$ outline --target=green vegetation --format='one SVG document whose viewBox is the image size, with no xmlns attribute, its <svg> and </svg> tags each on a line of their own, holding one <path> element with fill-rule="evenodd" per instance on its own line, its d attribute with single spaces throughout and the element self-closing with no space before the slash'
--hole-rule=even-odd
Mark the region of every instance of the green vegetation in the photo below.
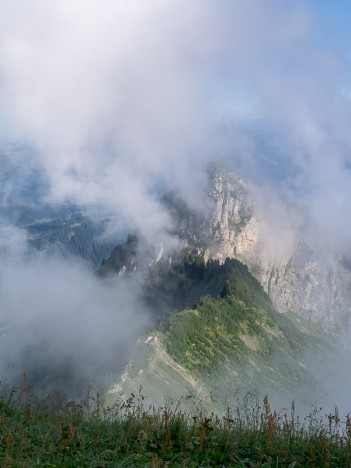
<svg viewBox="0 0 351 468">
<path fill-rule="evenodd" d="M 150 307 L 159 313 L 160 322 L 155 330 L 147 332 L 136 344 L 133 355 L 125 371 L 124 378 L 118 381 L 114 390 L 107 395 L 112 402 L 116 395 L 128 395 L 141 385 L 148 396 L 152 396 L 152 402 L 160 405 L 165 395 L 178 400 L 186 391 L 214 411 L 222 411 L 224 398 L 235 393 L 244 394 L 255 389 L 263 394 L 270 394 L 280 406 L 285 406 L 294 397 L 302 404 L 310 404 L 310 398 L 318 387 L 318 399 L 323 400 L 334 391 L 334 379 L 324 379 L 326 364 L 334 360 L 340 363 L 343 352 L 335 338 L 323 332 L 319 327 L 291 314 L 280 314 L 275 310 L 271 301 L 261 286 L 244 265 L 234 258 L 221 264 L 217 261 L 205 262 L 203 257 L 196 252 L 186 250 L 182 262 L 175 263 L 165 275 L 155 269 L 150 274 L 148 289 Z M 347 367 L 347 357 L 343 357 L 343 366 Z"/>
<path fill-rule="evenodd" d="M 251 348 L 265 354 L 269 351 L 265 342 L 263 347 L 257 337 L 262 333 L 262 325 L 274 325 L 267 317 L 258 310 L 248 306 L 233 296 L 225 299 L 214 299 L 208 296 L 200 299 L 195 311 L 185 311 L 171 316 L 167 343 L 169 353 L 184 366 L 198 375 L 209 373 L 218 368 L 224 359 L 232 356 L 239 360 L 244 360 L 247 353 L 247 347 L 240 336 L 252 337 Z"/>
<path fill-rule="evenodd" d="M 8 222 L 26 232 L 26 240 L 29 246 L 39 251 L 50 251 L 65 257 L 69 256 L 80 257 L 89 262 L 94 268 L 99 266 L 103 260 L 109 256 L 115 245 L 116 240 L 110 239 L 104 235 L 108 230 L 109 220 L 100 218 L 93 220 L 94 214 L 88 211 L 84 213 L 78 206 L 69 203 L 61 204 L 47 204 L 38 202 L 34 204 L 25 203 L 15 204 L 10 203 L 0 207 L 0 216 Z"/>
<path fill-rule="evenodd" d="M 316 353 L 330 351 L 332 340 L 316 327 L 301 319 L 299 325 L 289 316 L 285 316 L 276 312 L 271 301 L 261 286 L 248 271 L 247 267 L 236 260 L 228 260 L 222 265 L 211 261 L 204 270 L 203 276 L 212 287 L 212 295 L 200 297 L 192 309 L 187 309 L 169 316 L 165 333 L 165 344 L 170 355 L 193 374 L 200 378 L 213 380 L 219 368 L 223 368 L 224 362 L 238 363 L 239 367 L 246 366 L 251 357 L 261 368 L 279 349 L 283 361 L 284 355 L 298 357 L 302 350 L 312 350 Z"/>
<path fill-rule="evenodd" d="M 88 217 L 77 211 L 75 213 L 73 205 L 69 216 L 51 219 L 47 218 L 36 220 L 25 227 L 27 231 L 27 241 L 30 246 L 35 247 L 38 251 L 43 251 L 51 249 L 64 256 L 70 255 L 80 257 L 88 261 L 91 265 L 95 267 L 101 264 L 104 259 L 109 256 L 113 248 L 114 244 L 111 240 L 104 239 L 103 235 L 108 220 L 103 220 L 99 222 L 94 222 Z"/>
<path fill-rule="evenodd" d="M 0 465 L 6 467 L 30 467 L 34 466 L 57 467 L 213 467 L 246 467 L 332 467 L 351 466 L 351 422 L 349 416 L 342 423 L 337 410 L 323 418 L 316 410 L 302 421 L 296 416 L 294 403 L 290 410 L 279 413 L 272 411 L 267 396 L 261 406 L 255 395 L 249 395 L 236 406 L 228 406 L 225 413 L 221 416 L 199 412 L 184 412 L 179 405 L 169 403 L 160 408 L 148 407 L 141 392 L 111 407 L 103 407 L 99 395 L 84 402 L 58 403 L 54 395 L 40 400 L 34 399 L 27 394 L 23 386 L 0 398 Z"/>
</svg>

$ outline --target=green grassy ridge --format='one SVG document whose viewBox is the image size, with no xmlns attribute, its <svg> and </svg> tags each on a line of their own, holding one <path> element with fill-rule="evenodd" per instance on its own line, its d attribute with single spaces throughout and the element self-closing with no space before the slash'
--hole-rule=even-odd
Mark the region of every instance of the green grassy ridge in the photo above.
<svg viewBox="0 0 351 468">
<path fill-rule="evenodd" d="M 171 316 L 169 329 L 167 333 L 167 348 L 170 354 L 183 365 L 197 375 L 209 372 L 218 367 L 225 358 L 233 356 L 240 361 L 245 360 L 247 347 L 239 337 L 240 333 L 249 337 L 258 337 L 261 333 L 261 328 L 259 324 L 264 325 L 265 323 L 273 325 L 272 321 L 268 321 L 265 315 L 233 297 L 222 299 L 214 299 L 207 296 L 200 300 L 195 310 L 186 310 Z M 262 343 L 257 340 L 257 344 L 253 341 L 252 346 L 257 346 L 259 354 L 266 354 L 268 342 Z"/>
<path fill-rule="evenodd" d="M 270 314 L 255 307 L 250 306 L 230 295 L 222 299 L 202 298 L 194 310 L 186 310 L 172 314 L 169 320 L 170 325 L 164 337 L 164 344 L 169 354 L 181 365 L 218 397 L 237 390 L 246 391 L 253 389 L 275 392 L 284 406 L 284 399 L 299 398 L 307 402 L 307 397 L 319 388 L 319 397 L 323 398 L 328 390 L 328 384 L 322 381 L 319 374 L 326 359 L 330 359 L 337 348 L 336 342 L 321 332 L 320 336 L 307 333 L 306 323 L 303 332 L 293 324 L 290 318 L 280 315 Z M 313 365 L 308 365 L 308 360 L 313 360 Z"/>
<path fill-rule="evenodd" d="M 278 348 L 296 357 L 300 356 L 303 350 L 331 351 L 336 343 L 335 339 L 303 320 L 303 332 L 293 321 L 291 317 L 273 313 L 269 314 L 263 310 L 239 300 L 231 295 L 224 298 L 215 299 L 208 296 L 200 299 L 195 309 L 187 309 L 173 314 L 169 317 L 167 330 L 165 334 L 167 349 L 172 356 L 197 374 L 201 374 L 201 369 L 213 370 L 223 359 L 234 356 L 240 361 L 245 361 L 251 352 L 266 359 L 270 357 Z M 204 360 L 207 351 L 212 357 L 210 365 L 206 367 Z M 199 365 L 191 365 L 190 360 L 192 355 Z M 248 344 L 244 344 L 246 337 Z"/>
<path fill-rule="evenodd" d="M 275 310 L 271 301 L 258 282 L 238 260 L 226 260 L 223 265 L 213 261 L 206 264 L 202 257 L 188 252 L 183 264 L 175 265 L 166 277 L 156 275 L 153 291 L 156 297 L 160 297 L 159 292 L 166 291 L 169 296 L 168 301 L 177 310 L 190 292 L 193 306 L 169 314 L 162 318 L 160 325 L 139 339 L 124 376 L 108 394 L 111 402 L 120 394 L 127 395 L 141 385 L 154 403 L 161 406 L 165 396 L 179 399 L 183 394 L 193 395 L 207 407 L 219 411 L 219 402 L 227 395 L 240 394 L 256 389 L 263 393 L 274 394 L 280 408 L 294 398 L 308 405 L 312 402 L 306 399 L 318 389 L 317 399 L 324 399 L 331 390 L 331 382 L 322 381 L 326 364 L 337 352 L 337 340 L 324 332 L 317 326 L 292 314 L 280 314 Z M 209 295 L 200 297 L 202 291 L 208 291 Z M 165 303 L 162 298 L 160 305 Z"/>
<path fill-rule="evenodd" d="M 261 361 L 266 361 L 278 350 L 297 359 L 305 349 L 317 353 L 333 350 L 334 340 L 315 326 L 302 319 L 293 319 L 291 315 L 282 315 L 275 310 L 271 301 L 259 283 L 239 261 L 227 259 L 223 266 L 220 266 L 215 280 L 223 285 L 219 297 L 206 296 L 199 299 L 193 309 L 186 309 L 169 316 L 165 333 L 165 343 L 168 351 L 175 360 L 199 377 L 207 376 L 212 378 L 220 364 L 228 360 L 235 360 L 244 365 L 251 355 Z"/>
<path fill-rule="evenodd" d="M 20 387 L 15 398 L 1 397 L 0 402 L 0 465 L 6 467 L 29 467 L 33 466 L 54 467 L 163 467 L 167 466 L 192 467 L 224 467 L 235 466 L 270 467 L 308 467 L 325 466 L 332 467 L 351 466 L 351 422 L 349 417 L 342 423 L 337 411 L 324 417 L 314 411 L 302 421 L 295 415 L 295 406 L 283 413 L 272 411 L 267 397 L 261 402 L 251 396 L 235 407 L 228 407 L 223 415 L 182 411 L 176 402 L 157 409 L 150 407 L 146 410 L 144 396 L 140 393 L 133 395 L 112 407 L 104 407 L 99 396 L 80 402 L 69 402 L 53 410 L 48 399 L 30 404 L 24 389 Z"/>
</svg>

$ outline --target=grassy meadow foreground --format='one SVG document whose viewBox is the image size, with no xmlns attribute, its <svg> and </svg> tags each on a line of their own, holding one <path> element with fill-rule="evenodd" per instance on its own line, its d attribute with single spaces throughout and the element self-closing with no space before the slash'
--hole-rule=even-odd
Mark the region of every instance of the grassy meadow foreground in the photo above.
<svg viewBox="0 0 351 468">
<path fill-rule="evenodd" d="M 104 406 L 99 395 L 81 402 L 61 402 L 59 394 L 39 399 L 29 395 L 25 387 L 19 387 L 2 396 L 0 402 L 0 465 L 6 467 L 138 467 L 163 467 L 167 466 L 198 467 L 228 466 L 249 467 L 346 467 L 351 465 L 351 421 L 348 414 L 343 422 L 336 409 L 334 414 L 324 415 L 322 410 L 315 410 L 302 420 L 295 414 L 294 402 L 289 410 L 283 410 L 278 413 L 272 410 L 267 396 L 260 403 L 255 395 L 248 395 L 232 407 L 229 403 L 225 415 L 206 414 L 201 410 L 183 410 L 181 402 L 167 403 L 161 408 L 149 406 L 141 391 L 111 408 Z"/>
</svg>

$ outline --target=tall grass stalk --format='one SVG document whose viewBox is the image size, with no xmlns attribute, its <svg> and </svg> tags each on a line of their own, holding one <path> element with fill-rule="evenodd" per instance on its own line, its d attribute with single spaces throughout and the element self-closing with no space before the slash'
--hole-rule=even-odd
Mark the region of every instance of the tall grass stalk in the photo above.
<svg viewBox="0 0 351 468">
<path fill-rule="evenodd" d="M 180 466 L 184 467 L 241 466 L 261 467 L 265 466 L 284 467 L 346 467 L 351 465 L 351 422 L 349 414 L 342 422 L 337 410 L 323 418 L 318 408 L 302 420 L 297 416 L 294 402 L 289 411 L 272 411 L 267 395 L 262 403 L 251 394 L 236 405 L 228 404 L 224 415 L 207 414 L 202 410 L 185 410 L 181 403 L 166 402 L 163 407 L 148 405 L 141 389 L 130 397 L 109 407 L 105 406 L 99 393 L 81 401 L 64 401 L 61 395 L 55 393 L 38 397 L 29 394 L 25 380 L 22 386 L 1 392 L 0 401 L 0 465 L 6 467 L 30 467 L 34 466 L 57 467 L 124 467 L 147 466 L 151 467 Z"/>
</svg>

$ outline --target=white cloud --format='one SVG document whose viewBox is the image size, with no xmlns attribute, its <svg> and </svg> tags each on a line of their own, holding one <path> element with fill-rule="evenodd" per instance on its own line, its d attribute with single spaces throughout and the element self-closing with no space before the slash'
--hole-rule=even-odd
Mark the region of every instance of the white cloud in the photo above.
<svg viewBox="0 0 351 468">
<path fill-rule="evenodd" d="M 220 158 L 221 144 L 216 140 L 215 129 L 216 121 L 211 102 L 222 102 L 222 107 L 240 114 L 248 107 L 237 96 L 246 96 L 257 107 L 262 118 L 278 118 L 294 126 L 301 113 L 286 109 L 293 92 L 295 108 L 305 100 L 295 98 L 301 90 L 291 78 L 289 72 L 308 63 L 314 52 L 309 42 L 310 17 L 303 9 L 274 1 L 263 4 L 257 1 L 239 2 L 205 0 L 131 1 L 64 1 L 54 4 L 39 0 L 26 2 L 2 0 L 3 14 L 0 20 L 1 57 L 0 62 L 2 80 L 0 90 L 1 99 L 11 119 L 14 135 L 25 137 L 40 147 L 44 164 L 51 178 L 53 191 L 57 197 L 72 196 L 83 202 L 99 201 L 128 212 L 134 223 L 139 224 L 143 213 L 148 213 L 153 225 L 160 225 L 153 215 L 157 210 L 149 193 L 155 181 L 184 185 L 192 180 L 191 168 L 208 159 Z M 136 205 L 142 201 L 150 206 L 146 209 Z M 227 93 L 220 89 L 225 82 Z"/>
</svg>

